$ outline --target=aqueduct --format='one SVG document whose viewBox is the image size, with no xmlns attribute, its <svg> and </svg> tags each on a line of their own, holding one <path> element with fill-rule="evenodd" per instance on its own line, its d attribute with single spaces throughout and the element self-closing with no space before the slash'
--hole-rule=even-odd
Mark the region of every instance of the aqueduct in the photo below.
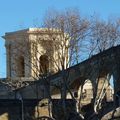
<svg viewBox="0 0 120 120">
<path fill-rule="evenodd" d="M 104 80 L 109 80 L 110 77 L 107 77 L 112 75 L 113 76 L 114 86 L 114 97 L 116 93 L 116 92 L 120 90 L 120 46 L 115 46 L 117 47 L 113 47 L 96 55 L 95 55 L 88 59 L 76 65 L 69 68 L 64 71 L 66 75 L 69 74 L 69 75 L 67 78 L 68 82 L 70 86 L 70 89 L 74 91 L 74 90 L 79 88 L 80 85 L 84 84 L 85 80 L 87 79 L 91 80 L 94 90 L 98 91 L 97 90 L 97 84 L 96 80 L 101 79 L 102 81 L 104 77 Z M 54 87 L 50 87 L 47 85 L 54 86 L 59 86 L 61 82 L 62 78 L 62 74 L 63 73 L 59 72 L 55 74 L 46 78 L 44 78 L 34 82 L 24 87 L 17 89 L 13 91 L 6 92 L 6 94 L 2 95 L 1 96 L 1 100 L 3 103 L 5 99 L 9 99 L 9 101 L 13 101 L 21 99 L 24 100 L 27 105 L 33 107 L 34 109 L 34 105 L 32 106 L 31 105 L 34 101 L 35 105 L 39 102 L 39 100 L 50 97 L 49 96 L 48 91 L 48 87 L 50 90 L 52 94 L 52 92 Z M 48 82 L 49 80 L 49 84 L 45 82 L 45 79 L 47 79 Z M 21 98 L 17 97 L 17 96 L 19 92 Z M 97 93 L 95 94 L 93 94 L 93 96 L 95 95 L 95 97 Z M 114 98 L 115 100 L 115 97 Z"/>
<path fill-rule="evenodd" d="M 76 65 L 69 68 L 64 71 L 67 76 L 67 81 L 69 84 L 70 88 L 74 90 L 74 89 L 78 89 L 80 85 L 84 84 L 85 80 L 89 79 L 91 82 L 94 89 L 96 88 L 97 84 L 96 80 L 101 79 L 103 80 L 103 77 L 105 80 L 109 80 L 111 75 L 112 77 L 113 75 L 114 87 L 114 94 L 116 94 L 116 92 L 120 90 L 120 53 L 120 46 L 116 46 L 104 51 L 103 52 L 93 56 L 90 58 Z M 59 86 L 60 82 L 61 84 L 62 76 L 62 72 L 59 72 L 51 76 L 41 79 L 37 81 L 35 81 L 27 86 L 19 89 L 16 91 L 19 91 L 21 94 L 23 99 L 34 99 L 38 98 L 41 99 L 42 97 L 42 95 L 38 92 L 41 91 L 42 91 L 40 86 L 42 86 L 45 84 L 44 79 L 48 79 L 46 80 L 49 81 L 51 86 Z M 10 95 L 12 100 L 13 97 L 14 99 L 14 93 L 13 91 L 13 96 Z M 46 96 L 47 98 L 47 93 L 43 96 Z M 36 95 L 36 93 L 37 92 L 40 94 Z M 38 86 L 37 88 L 35 87 Z M 47 86 L 47 83 L 46 84 Z"/>
</svg>

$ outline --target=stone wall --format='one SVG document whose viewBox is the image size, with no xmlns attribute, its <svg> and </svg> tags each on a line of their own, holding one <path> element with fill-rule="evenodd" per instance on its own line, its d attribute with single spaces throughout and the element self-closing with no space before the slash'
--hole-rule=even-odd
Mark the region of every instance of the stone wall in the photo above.
<svg viewBox="0 0 120 120">
<path fill-rule="evenodd" d="M 30 120 L 30 118 L 33 118 L 35 117 L 35 106 L 36 106 L 38 102 L 35 100 L 25 100 L 24 102 L 20 100 L 11 100 L 7 99 L 5 100 L 0 100 L 0 120 L 22 120 L 22 117 L 26 118 L 25 119 L 29 118 L 29 119 Z"/>
</svg>

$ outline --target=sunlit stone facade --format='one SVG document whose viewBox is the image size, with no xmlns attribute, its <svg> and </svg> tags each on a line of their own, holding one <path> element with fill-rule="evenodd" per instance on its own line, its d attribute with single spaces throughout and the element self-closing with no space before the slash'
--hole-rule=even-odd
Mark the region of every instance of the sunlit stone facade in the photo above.
<svg viewBox="0 0 120 120">
<path fill-rule="evenodd" d="M 21 30 L 19 31 L 6 33 L 3 37 L 5 40 L 6 51 L 7 61 L 7 78 L 14 80 L 21 78 L 21 80 L 25 80 L 23 79 L 29 80 L 33 78 L 39 78 L 40 75 L 44 73 L 51 74 L 52 74 L 58 71 L 58 66 L 60 70 L 61 68 L 61 64 L 60 57 L 62 56 L 58 56 L 62 51 L 59 46 L 63 42 L 64 38 L 61 37 L 61 34 L 59 30 L 42 28 L 28 28 L 30 29 Z M 67 64 L 68 58 L 68 53 L 64 55 L 66 55 L 64 64 Z M 68 41 L 65 43 L 68 44 Z"/>
</svg>

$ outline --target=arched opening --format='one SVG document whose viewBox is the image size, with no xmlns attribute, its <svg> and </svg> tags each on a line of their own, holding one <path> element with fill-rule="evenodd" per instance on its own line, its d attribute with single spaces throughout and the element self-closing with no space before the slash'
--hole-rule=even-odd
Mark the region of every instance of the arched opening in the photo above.
<svg viewBox="0 0 120 120">
<path fill-rule="evenodd" d="M 93 98 L 93 87 L 92 82 L 88 79 L 87 79 L 84 84 L 83 87 L 81 96 L 82 100 L 82 104 L 87 104 L 91 103 L 91 101 Z"/>
<path fill-rule="evenodd" d="M 40 74 L 47 74 L 49 71 L 49 63 L 48 56 L 46 55 L 41 55 L 39 59 L 40 70 Z"/>
<path fill-rule="evenodd" d="M 21 56 L 18 58 L 17 65 L 17 69 L 18 77 L 25 77 L 25 65 L 24 58 L 25 57 Z"/>
<path fill-rule="evenodd" d="M 106 94 L 107 100 L 107 102 L 109 102 L 113 101 L 114 89 L 114 85 L 113 76 L 112 74 L 109 81 L 109 85 L 107 89 L 106 88 L 106 93 L 107 95 Z"/>
<path fill-rule="evenodd" d="M 75 88 L 74 89 L 73 93 L 74 97 L 77 101 L 77 107 L 78 111 L 81 111 L 81 108 L 85 105 L 90 104 L 93 98 L 93 86 L 92 81 L 84 77 L 82 77 L 80 78 L 75 80 L 78 80 L 74 82 L 71 87 Z"/>
<path fill-rule="evenodd" d="M 113 89 L 114 89 L 114 86 L 113 75 L 111 75 L 110 80 L 110 84 Z"/>
<path fill-rule="evenodd" d="M 103 102 L 109 102 L 113 101 L 113 95 L 114 91 L 113 86 L 113 75 L 112 75 L 108 73 L 108 74 L 99 78 L 97 90 L 97 95 L 100 100 L 101 98 Z"/>
</svg>

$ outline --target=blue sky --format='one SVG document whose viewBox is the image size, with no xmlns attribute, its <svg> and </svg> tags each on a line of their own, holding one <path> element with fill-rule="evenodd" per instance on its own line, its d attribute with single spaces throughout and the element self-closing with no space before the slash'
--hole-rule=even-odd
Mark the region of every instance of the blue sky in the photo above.
<svg viewBox="0 0 120 120">
<path fill-rule="evenodd" d="M 82 15 L 89 16 L 93 16 L 91 15 L 96 14 L 100 16 L 101 18 L 106 19 L 111 18 L 112 15 L 112 18 L 120 17 L 120 0 L 0 0 L 0 36 L 2 36 L 7 32 L 15 31 L 23 28 L 34 27 L 34 24 L 37 20 L 40 24 L 46 11 L 47 10 L 53 8 L 60 10 L 62 10 L 66 8 L 75 8 L 75 7 L 79 9 Z M 4 44 L 4 40 L 0 37 L 0 77 L 5 77 L 6 75 L 6 56 Z"/>
</svg>

